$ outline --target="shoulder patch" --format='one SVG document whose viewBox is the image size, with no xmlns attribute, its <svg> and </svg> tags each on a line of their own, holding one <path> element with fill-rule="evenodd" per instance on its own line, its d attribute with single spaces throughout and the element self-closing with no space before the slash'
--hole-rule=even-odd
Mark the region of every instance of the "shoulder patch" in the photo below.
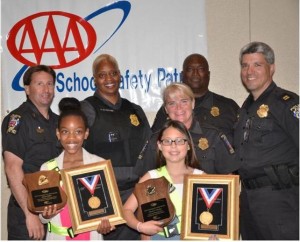
<svg viewBox="0 0 300 242">
<path fill-rule="evenodd" d="M 290 110 L 293 114 L 293 116 L 299 119 L 299 104 L 298 104 L 294 105 L 294 106 L 290 108 Z"/>
<path fill-rule="evenodd" d="M 16 114 L 11 114 L 8 124 L 7 131 L 7 133 L 16 134 L 18 130 L 19 126 L 21 122 L 20 119 L 21 121 L 21 116 Z"/>
</svg>

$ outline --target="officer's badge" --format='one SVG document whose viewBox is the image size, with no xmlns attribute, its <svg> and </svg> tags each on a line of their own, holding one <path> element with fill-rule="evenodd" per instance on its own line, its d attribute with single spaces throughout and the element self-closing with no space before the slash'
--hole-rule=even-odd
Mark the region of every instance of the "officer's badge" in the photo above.
<svg viewBox="0 0 300 242">
<path fill-rule="evenodd" d="M 137 116 L 135 114 L 131 114 L 130 116 L 131 124 L 135 125 L 133 126 L 138 126 L 140 123 Z"/>
<path fill-rule="evenodd" d="M 39 126 L 36 130 L 38 132 L 36 133 L 42 134 L 40 133 L 44 133 L 44 129 Z"/>
<path fill-rule="evenodd" d="M 264 118 L 268 116 L 268 113 L 269 109 L 268 105 L 262 104 L 257 111 L 257 113 L 260 118 Z"/>
<path fill-rule="evenodd" d="M 210 112 L 212 116 L 216 117 L 220 115 L 220 112 L 218 107 L 212 106 L 214 107 L 212 107 Z"/>
<path fill-rule="evenodd" d="M 293 113 L 294 117 L 298 118 L 299 120 L 299 104 L 295 105 L 290 109 Z"/>
<path fill-rule="evenodd" d="M 199 141 L 198 146 L 201 150 L 205 150 L 209 148 L 208 140 L 205 138 L 200 138 Z"/>
<path fill-rule="evenodd" d="M 21 116 L 16 114 L 12 114 L 10 117 L 10 119 L 8 125 L 7 133 L 9 133 L 16 134 L 20 123 Z"/>
</svg>

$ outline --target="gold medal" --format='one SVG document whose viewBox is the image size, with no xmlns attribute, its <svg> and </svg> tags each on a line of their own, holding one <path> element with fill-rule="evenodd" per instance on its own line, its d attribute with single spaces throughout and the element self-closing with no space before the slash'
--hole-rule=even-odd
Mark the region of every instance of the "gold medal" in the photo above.
<svg viewBox="0 0 300 242">
<path fill-rule="evenodd" d="M 209 211 L 205 211 L 201 213 L 199 217 L 200 222 L 205 225 L 209 225 L 213 220 L 213 216 Z"/>
<path fill-rule="evenodd" d="M 133 126 L 138 126 L 140 124 L 138 118 L 135 114 L 131 114 L 130 116 L 131 124 L 135 125 Z"/>
<path fill-rule="evenodd" d="M 198 146 L 201 150 L 205 150 L 209 148 L 208 140 L 205 138 L 200 138 L 199 141 Z"/>
<path fill-rule="evenodd" d="M 220 115 L 219 108 L 214 106 L 212 107 L 210 112 L 212 116 L 216 117 Z"/>
<path fill-rule="evenodd" d="M 92 209 L 96 209 L 96 208 L 100 207 L 101 203 L 101 201 L 98 197 L 94 196 L 93 195 L 90 199 L 89 197 L 88 204 Z"/>
<path fill-rule="evenodd" d="M 257 111 L 257 113 L 260 118 L 264 118 L 268 116 L 268 113 L 269 109 L 268 105 L 262 104 Z"/>
</svg>

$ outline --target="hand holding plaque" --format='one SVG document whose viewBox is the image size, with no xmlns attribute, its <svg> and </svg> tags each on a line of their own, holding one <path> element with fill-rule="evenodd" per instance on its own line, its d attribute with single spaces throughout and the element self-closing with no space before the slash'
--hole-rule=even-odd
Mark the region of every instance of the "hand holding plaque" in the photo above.
<svg viewBox="0 0 300 242">
<path fill-rule="evenodd" d="M 152 220 L 158 221 L 162 221 L 162 227 L 164 227 L 170 223 L 174 219 L 175 215 L 175 208 L 170 198 L 169 194 L 170 188 L 170 184 L 165 177 L 162 177 L 154 179 L 150 179 L 144 182 L 136 184 L 134 191 L 134 195 L 135 195 L 138 201 L 138 205 L 137 216 L 139 220 L 144 222 Z"/>
<path fill-rule="evenodd" d="M 28 194 L 28 199 L 27 201 L 28 205 L 28 209 L 32 212 L 37 213 L 42 212 L 46 206 L 57 204 L 57 211 L 64 207 L 67 201 L 67 197 L 65 193 L 60 186 L 60 174 L 56 171 L 50 170 L 48 171 L 40 171 L 33 173 L 29 173 L 24 175 L 23 183 L 27 190 Z"/>
</svg>

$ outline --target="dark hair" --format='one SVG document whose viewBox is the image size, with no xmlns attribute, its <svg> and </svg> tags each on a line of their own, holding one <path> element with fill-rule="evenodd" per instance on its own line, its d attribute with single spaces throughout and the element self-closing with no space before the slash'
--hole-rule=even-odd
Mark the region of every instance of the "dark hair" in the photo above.
<svg viewBox="0 0 300 242">
<path fill-rule="evenodd" d="M 28 68 L 26 72 L 24 73 L 23 78 L 23 84 L 26 85 L 30 85 L 32 79 L 32 75 L 37 72 L 42 72 L 42 71 L 47 73 L 51 75 L 53 78 L 54 84 L 56 80 L 56 73 L 51 67 L 44 65 L 36 65 L 38 66 L 33 66 Z"/>
<path fill-rule="evenodd" d="M 60 114 L 58 120 L 58 128 L 60 128 L 61 123 L 64 118 L 70 116 L 77 116 L 82 118 L 83 122 L 84 122 L 85 128 L 88 128 L 88 121 L 86 116 L 82 110 L 81 111 L 81 106 L 80 101 L 73 97 L 65 97 L 60 100 L 59 105 Z"/>
<path fill-rule="evenodd" d="M 188 130 L 184 124 L 182 122 L 174 120 L 168 120 L 164 125 L 160 131 L 158 136 L 157 141 L 161 141 L 161 139 L 164 133 L 164 131 L 170 127 L 173 127 L 186 136 L 188 144 L 190 148 L 187 153 L 187 155 L 185 158 L 185 162 L 186 166 L 189 166 L 193 168 L 199 168 L 199 162 L 196 156 L 193 141 L 191 136 Z M 156 167 L 159 168 L 165 165 L 166 165 L 166 160 L 159 148 L 157 146 L 156 159 Z"/>
</svg>

